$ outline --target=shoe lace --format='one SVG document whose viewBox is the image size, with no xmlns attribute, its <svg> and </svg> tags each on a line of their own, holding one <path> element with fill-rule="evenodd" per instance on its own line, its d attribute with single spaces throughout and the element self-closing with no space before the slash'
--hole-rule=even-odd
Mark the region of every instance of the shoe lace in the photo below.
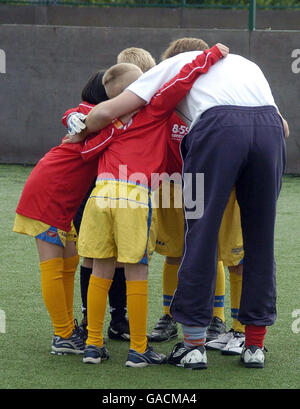
<svg viewBox="0 0 300 409">
<path fill-rule="evenodd" d="M 245 334 L 243 332 L 237 331 L 233 331 L 234 337 L 245 337 Z"/>
<path fill-rule="evenodd" d="M 164 328 L 171 322 L 172 318 L 167 314 L 166 314 L 162 316 L 158 321 L 154 328 L 156 330 Z"/>
<path fill-rule="evenodd" d="M 153 352 L 153 347 L 148 344 L 147 345 L 146 351 Z"/>
<path fill-rule="evenodd" d="M 82 327 L 78 325 L 78 323 L 77 319 L 74 319 L 74 323 L 75 327 L 74 326 L 73 334 L 77 335 L 78 336 L 84 340 L 87 338 L 86 333 Z"/>
</svg>

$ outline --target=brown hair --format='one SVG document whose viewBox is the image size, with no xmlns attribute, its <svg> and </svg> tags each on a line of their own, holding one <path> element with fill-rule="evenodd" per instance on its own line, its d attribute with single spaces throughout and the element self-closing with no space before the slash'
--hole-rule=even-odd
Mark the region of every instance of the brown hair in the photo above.
<svg viewBox="0 0 300 409">
<path fill-rule="evenodd" d="M 156 65 L 156 61 L 155 60 L 150 53 L 142 48 L 133 47 L 129 47 L 120 52 L 118 56 L 117 57 L 117 63 L 131 63 L 136 65 L 144 72 L 148 71 L 151 68 Z"/>
<path fill-rule="evenodd" d="M 167 49 L 164 51 L 161 57 L 162 60 L 172 57 L 180 53 L 190 51 L 197 51 L 195 50 L 203 51 L 209 48 L 208 44 L 204 41 L 202 39 L 190 37 L 185 37 L 178 39 L 171 42 Z"/>
<path fill-rule="evenodd" d="M 109 68 L 105 73 L 102 80 L 108 98 L 112 98 L 118 95 L 128 86 L 142 75 L 143 73 L 139 67 L 133 64 L 127 63 L 119 63 Z"/>
</svg>

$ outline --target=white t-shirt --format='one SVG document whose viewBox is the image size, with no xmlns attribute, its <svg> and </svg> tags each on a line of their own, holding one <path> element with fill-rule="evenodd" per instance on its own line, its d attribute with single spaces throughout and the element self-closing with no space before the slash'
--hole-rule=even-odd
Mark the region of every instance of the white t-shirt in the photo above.
<svg viewBox="0 0 300 409">
<path fill-rule="evenodd" d="M 271 105 L 277 108 L 269 85 L 264 75 L 259 67 L 254 63 L 239 55 L 230 54 L 212 66 L 206 74 L 201 76 L 196 80 L 187 96 L 178 104 L 177 109 L 187 124 L 192 126 L 199 117 L 207 110 L 215 106 L 226 105 L 247 106 L 249 107 Z M 202 53 L 201 51 L 192 51 L 179 54 L 175 56 L 165 60 L 145 73 L 136 81 L 126 88 L 148 102 L 152 97 L 164 84 L 175 76 L 185 64 L 190 62 L 198 55 Z"/>
</svg>

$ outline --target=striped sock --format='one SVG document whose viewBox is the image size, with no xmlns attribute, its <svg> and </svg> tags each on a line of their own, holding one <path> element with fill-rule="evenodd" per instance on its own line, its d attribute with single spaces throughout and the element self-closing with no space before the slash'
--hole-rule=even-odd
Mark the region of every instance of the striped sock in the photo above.
<svg viewBox="0 0 300 409">
<path fill-rule="evenodd" d="M 224 323 L 225 321 L 224 305 L 225 295 L 225 272 L 224 268 L 223 263 L 222 261 L 219 261 L 217 266 L 217 270 L 216 285 L 215 290 L 214 303 L 213 316 L 216 317 L 220 318 Z"/>
<path fill-rule="evenodd" d="M 196 346 L 203 345 L 205 344 L 207 327 L 189 326 L 182 324 L 182 329 L 184 337 L 184 346 L 187 348 L 192 348 Z"/>
</svg>

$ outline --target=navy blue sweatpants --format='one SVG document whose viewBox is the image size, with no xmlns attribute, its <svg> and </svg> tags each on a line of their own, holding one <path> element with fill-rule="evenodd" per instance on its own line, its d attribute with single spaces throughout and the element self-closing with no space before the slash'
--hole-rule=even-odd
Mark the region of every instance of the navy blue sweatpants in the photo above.
<svg viewBox="0 0 300 409">
<path fill-rule="evenodd" d="M 183 174 L 204 173 L 204 212 L 201 218 L 194 219 L 187 216 L 190 209 L 185 208 L 185 242 L 183 259 L 178 274 L 178 285 L 171 304 L 171 313 L 177 322 L 190 326 L 208 326 L 212 318 L 217 265 L 217 241 L 221 220 L 232 189 L 235 184 L 238 203 L 240 207 L 245 256 L 244 260 L 243 281 L 239 319 L 245 325 L 253 324 L 259 326 L 272 325 L 276 317 L 276 293 L 274 247 L 274 231 L 277 199 L 280 191 L 285 162 L 285 142 L 282 120 L 273 106 L 255 107 L 219 106 L 210 109 L 203 114 L 183 141 L 181 148 L 184 163 Z M 196 188 L 195 177 L 192 184 L 194 192 Z"/>
</svg>

